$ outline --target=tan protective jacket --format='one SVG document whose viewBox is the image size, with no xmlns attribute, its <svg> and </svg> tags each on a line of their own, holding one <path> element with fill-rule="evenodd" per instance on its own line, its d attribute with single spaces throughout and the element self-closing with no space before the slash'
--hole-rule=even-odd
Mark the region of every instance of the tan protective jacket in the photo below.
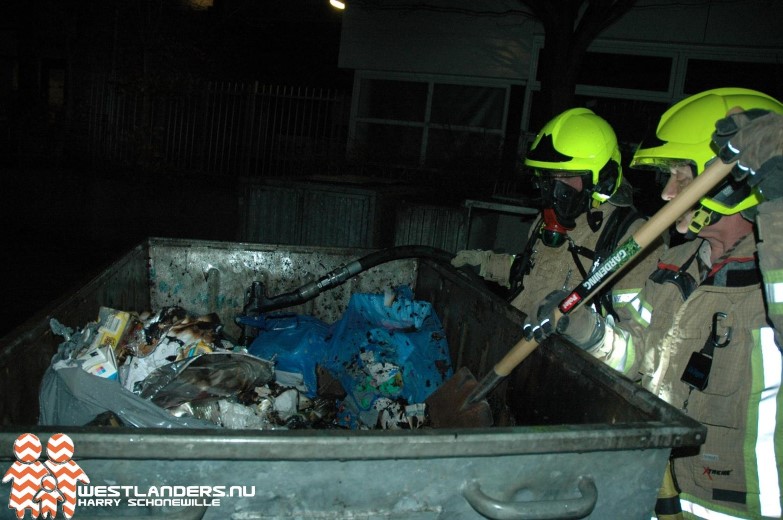
<svg viewBox="0 0 783 520">
<path fill-rule="evenodd" d="M 547 295 L 555 290 L 572 289 L 582 282 L 583 278 L 575 263 L 566 243 L 557 248 L 545 246 L 539 240 L 535 246 L 532 256 L 532 268 L 524 278 L 524 290 L 510 303 L 516 308 L 528 314 L 534 313 Z M 612 287 L 612 298 L 615 309 L 629 303 L 642 288 L 647 277 L 655 269 L 658 259 L 665 249 L 662 239 L 649 246 L 617 279 Z M 605 203 L 597 211 L 604 212 L 602 226 L 596 231 L 592 231 L 588 223 L 586 214 L 580 215 L 576 220 L 576 227 L 567 234 L 575 244 L 594 251 L 599 237 L 610 217 L 618 208 L 610 203 Z M 644 224 L 645 220 L 637 219 L 621 238 L 621 242 L 625 240 Z M 578 256 L 585 272 L 590 272 L 592 261 L 584 256 Z M 531 233 L 536 233 L 537 229 L 531 229 Z"/>
<path fill-rule="evenodd" d="M 781 472 L 779 460 L 783 460 L 783 430 L 778 424 L 777 415 L 783 413 L 783 398 L 779 392 L 783 366 L 773 327 L 768 322 L 760 273 L 755 259 L 756 244 L 752 233 L 737 246 L 726 261 L 712 267 L 709 276 L 685 299 L 675 284 L 648 281 L 636 301 L 619 312 L 628 314 L 617 326 L 608 326 L 602 350 L 606 361 L 642 383 L 651 392 L 708 426 L 706 442 L 697 455 L 674 458 L 674 476 L 681 490 L 681 503 L 687 518 L 781 518 Z M 717 336 L 719 344 L 726 340 L 727 327 L 731 327 L 731 339 L 724 348 L 715 348 L 707 386 L 704 391 L 692 390 L 681 378 L 692 354 L 701 351 L 712 334 L 713 317 L 716 312 L 726 313 L 726 318 L 719 321 Z M 764 278 L 770 294 L 783 279 L 783 250 L 777 237 L 777 242 L 762 244 L 759 250 Z M 669 249 L 659 267 L 673 273 L 701 248 L 702 257 L 709 258 L 709 244 L 698 240 Z M 768 205 L 759 217 L 760 227 L 764 229 L 764 221 L 783 230 L 783 206 L 774 211 Z M 770 320 L 780 324 L 782 296 L 770 302 Z M 698 282 L 700 278 L 698 265 L 694 260 L 686 271 Z"/>
</svg>

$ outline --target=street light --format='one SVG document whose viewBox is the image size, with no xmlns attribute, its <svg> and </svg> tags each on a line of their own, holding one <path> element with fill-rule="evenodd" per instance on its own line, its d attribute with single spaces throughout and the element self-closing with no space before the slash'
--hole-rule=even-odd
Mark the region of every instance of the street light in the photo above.
<svg viewBox="0 0 783 520">
<path fill-rule="evenodd" d="M 344 2 L 339 0 L 329 0 L 330 5 L 337 9 L 344 10 L 346 6 Z"/>
</svg>

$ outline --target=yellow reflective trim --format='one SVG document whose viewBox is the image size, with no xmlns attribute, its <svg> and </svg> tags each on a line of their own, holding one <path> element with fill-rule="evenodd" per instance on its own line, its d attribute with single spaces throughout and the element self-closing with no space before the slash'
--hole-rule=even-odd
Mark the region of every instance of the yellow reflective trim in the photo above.
<svg viewBox="0 0 783 520">
<path fill-rule="evenodd" d="M 652 315 L 652 311 L 648 308 L 643 306 L 639 314 L 640 318 L 644 321 L 646 325 L 649 325 L 651 321 Z"/>
<path fill-rule="evenodd" d="M 714 510 L 686 499 L 681 494 L 681 505 L 685 518 L 691 519 L 710 520 L 746 520 L 745 517 L 732 515 Z"/>
<path fill-rule="evenodd" d="M 779 269 L 773 269 L 771 270 L 764 270 L 763 275 L 764 281 L 767 283 L 776 283 L 783 282 L 783 270 Z"/>
<path fill-rule="evenodd" d="M 633 302 L 636 298 L 638 294 L 639 290 L 632 290 L 634 291 L 622 292 L 618 293 L 618 292 L 613 293 L 612 298 L 615 303 L 622 304 L 627 304 Z"/>
<path fill-rule="evenodd" d="M 631 315 L 634 320 L 645 328 L 649 326 L 652 316 L 652 310 L 650 305 L 640 299 L 642 298 L 637 297 L 629 303 L 629 307 L 631 310 Z"/>
<path fill-rule="evenodd" d="M 761 350 L 762 370 L 761 392 L 758 407 L 757 437 L 755 443 L 755 459 L 757 463 L 760 509 L 761 514 L 766 517 L 778 518 L 782 515 L 779 477 L 775 453 L 775 437 L 779 390 L 781 385 L 781 370 L 783 370 L 783 361 L 774 339 L 774 330 L 770 327 L 765 327 L 760 330 L 759 345 Z"/>
<path fill-rule="evenodd" d="M 772 303 L 779 303 L 783 302 L 783 282 L 776 283 L 768 283 L 765 285 L 768 301 Z"/>
</svg>

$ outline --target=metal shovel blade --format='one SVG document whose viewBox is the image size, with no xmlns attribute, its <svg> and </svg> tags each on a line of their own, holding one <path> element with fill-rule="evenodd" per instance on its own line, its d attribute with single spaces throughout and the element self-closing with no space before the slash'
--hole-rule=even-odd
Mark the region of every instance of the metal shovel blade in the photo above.
<svg viewBox="0 0 783 520">
<path fill-rule="evenodd" d="M 475 402 L 468 402 L 469 397 L 479 384 L 467 367 L 462 367 L 425 400 L 429 417 L 430 425 L 434 428 L 463 428 L 490 427 L 493 423 L 492 413 L 487 401 L 483 399 Z"/>
</svg>

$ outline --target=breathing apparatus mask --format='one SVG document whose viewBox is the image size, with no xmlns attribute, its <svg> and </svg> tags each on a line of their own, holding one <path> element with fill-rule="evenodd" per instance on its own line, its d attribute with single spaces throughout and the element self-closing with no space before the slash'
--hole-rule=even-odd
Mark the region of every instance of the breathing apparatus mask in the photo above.
<svg viewBox="0 0 783 520">
<path fill-rule="evenodd" d="M 589 209 L 590 203 L 591 172 L 579 172 L 556 170 L 535 170 L 535 176 L 539 185 L 542 198 L 543 216 L 543 224 L 541 232 L 542 243 L 550 247 L 558 247 L 565 242 L 568 232 L 574 228 L 576 218 Z"/>
<path fill-rule="evenodd" d="M 525 166 L 532 170 L 535 181 L 539 184 L 543 205 L 543 226 L 541 230 L 542 243 L 550 247 L 558 247 L 566 241 L 568 232 L 575 227 L 577 217 L 588 211 L 588 222 L 594 232 L 600 226 L 599 213 L 589 213 L 591 207 L 598 207 L 616 193 L 622 181 L 621 158 L 615 134 L 608 122 L 586 108 L 573 108 L 563 112 L 548 122 L 537 135 L 524 161 Z"/>
</svg>

